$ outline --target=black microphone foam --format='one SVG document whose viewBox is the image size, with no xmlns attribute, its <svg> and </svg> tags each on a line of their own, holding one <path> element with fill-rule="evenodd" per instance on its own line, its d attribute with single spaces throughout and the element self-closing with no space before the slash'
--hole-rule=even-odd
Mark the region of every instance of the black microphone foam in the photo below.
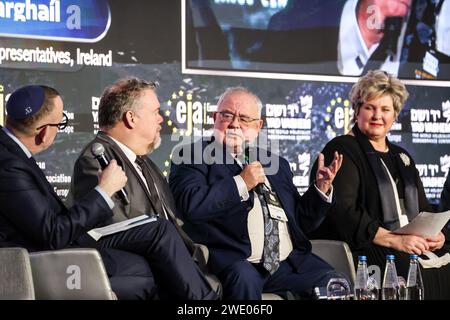
<svg viewBox="0 0 450 320">
<path fill-rule="evenodd" d="M 106 168 L 108 166 L 109 162 L 107 158 L 106 158 L 104 154 L 105 150 L 103 145 L 100 143 L 94 143 L 91 147 L 91 152 L 94 157 L 99 163 L 102 170 Z M 124 205 L 126 205 L 130 204 L 129 198 L 128 197 L 124 189 L 123 188 L 116 192 L 116 193 Z"/>
</svg>

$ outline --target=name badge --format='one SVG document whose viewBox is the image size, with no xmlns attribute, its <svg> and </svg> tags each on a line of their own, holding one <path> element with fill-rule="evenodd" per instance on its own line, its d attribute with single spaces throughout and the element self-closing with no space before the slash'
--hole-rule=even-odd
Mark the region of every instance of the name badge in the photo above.
<svg viewBox="0 0 450 320">
<path fill-rule="evenodd" d="M 286 222 L 288 221 L 288 219 L 284 210 L 280 202 L 278 197 L 274 191 L 266 189 L 264 193 L 264 197 L 266 201 L 268 208 L 270 217 L 274 219 Z"/>
</svg>

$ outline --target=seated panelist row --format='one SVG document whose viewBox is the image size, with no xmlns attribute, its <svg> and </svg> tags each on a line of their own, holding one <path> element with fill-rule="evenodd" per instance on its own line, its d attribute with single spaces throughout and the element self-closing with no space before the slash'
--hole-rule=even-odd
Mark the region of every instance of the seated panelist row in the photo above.
<svg viewBox="0 0 450 320">
<path fill-rule="evenodd" d="M 76 165 L 74 193 L 76 200 L 69 209 L 60 200 L 34 160 L 33 155 L 45 150 L 53 143 L 58 130 L 67 125 L 67 118 L 63 112 L 63 102 L 56 89 L 39 85 L 28 85 L 18 89 L 12 93 L 6 105 L 7 113 L 5 126 L 0 129 L 0 246 L 9 247 L 23 247 L 31 251 L 53 250 L 71 247 L 93 247 L 100 251 L 114 291 L 120 299 L 148 299 L 157 296 L 161 299 L 218 299 L 217 294 L 192 257 L 194 245 L 171 217 L 167 199 L 143 193 L 140 200 L 134 202 L 133 193 L 128 193 L 132 201 L 128 207 L 120 205 L 114 195 L 122 188 L 136 190 L 136 170 L 127 157 L 133 155 L 144 161 L 139 165 L 145 174 L 155 180 L 141 188 L 169 188 L 160 182 L 164 180 L 152 162 L 144 156 L 158 144 L 161 118 L 154 84 L 133 78 L 120 80 L 105 90 L 100 103 L 99 119 L 102 132 L 95 138 L 101 140 L 108 152 L 119 152 L 123 157 L 116 156 L 98 176 L 99 163 L 95 161 L 96 169 L 89 165 L 81 166 L 83 154 Z M 160 216 L 153 222 L 93 241 L 86 233 L 91 229 L 137 214 L 138 210 L 130 206 L 145 202 L 145 212 Z M 133 136 L 133 144 L 128 140 L 122 140 L 124 136 Z"/>
</svg>

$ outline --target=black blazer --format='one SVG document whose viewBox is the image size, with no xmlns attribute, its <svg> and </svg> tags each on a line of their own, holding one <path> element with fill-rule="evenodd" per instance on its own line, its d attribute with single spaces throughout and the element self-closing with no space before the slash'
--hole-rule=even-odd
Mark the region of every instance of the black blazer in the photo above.
<svg viewBox="0 0 450 320">
<path fill-rule="evenodd" d="M 36 164 L 33 159 L 28 159 L 23 150 L 0 128 L 0 246 L 6 247 L 17 246 L 23 247 L 31 251 L 57 249 L 77 245 L 76 239 L 98 224 L 112 216 L 112 212 L 104 199 L 97 191 L 90 188 L 77 203 L 68 210 L 56 194 L 42 171 Z"/>
<path fill-rule="evenodd" d="M 344 135 L 335 138 L 328 143 L 322 152 L 325 157 L 325 164 L 331 163 L 335 150 L 344 155 L 343 163 L 333 182 L 336 205 L 330 210 L 321 226 L 315 232 L 308 234 L 312 238 L 333 239 L 347 242 L 353 250 L 362 249 L 372 246 L 373 239 L 379 227 L 383 227 L 383 216 L 377 182 L 376 178 L 363 151 L 353 135 Z M 426 198 L 423 186 L 413 160 L 406 150 L 390 143 L 390 148 L 396 153 L 404 153 L 410 158 L 411 162 L 407 169 L 415 179 L 418 192 L 419 210 L 433 211 Z M 315 172 L 317 165 L 317 161 L 310 172 Z"/>
</svg>

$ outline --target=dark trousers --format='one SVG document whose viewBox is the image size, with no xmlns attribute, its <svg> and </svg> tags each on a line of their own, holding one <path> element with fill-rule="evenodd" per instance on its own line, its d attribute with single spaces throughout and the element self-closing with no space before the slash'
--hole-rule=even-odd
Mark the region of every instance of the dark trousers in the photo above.
<svg viewBox="0 0 450 320">
<path fill-rule="evenodd" d="M 308 298 L 312 297 L 314 287 L 326 287 L 329 280 L 334 277 L 342 277 L 342 274 L 335 272 L 331 266 L 323 260 L 313 254 L 308 253 L 300 266 L 294 266 L 292 262 L 289 258 L 281 262 L 278 270 L 272 275 L 263 269 L 261 265 L 256 265 L 246 261 L 238 261 L 227 267 L 219 273 L 219 278 L 222 283 L 224 300 L 260 300 L 262 293 L 274 293 L 285 297 L 287 291 L 297 296 Z"/>
<path fill-rule="evenodd" d="M 107 249 L 99 249 L 112 289 L 120 301 L 121 300 L 153 300 L 158 298 L 158 292 L 156 284 L 148 263 L 142 256 L 129 252 L 109 248 Z"/>
<path fill-rule="evenodd" d="M 148 264 L 154 276 L 155 281 L 158 287 L 158 294 L 161 299 L 194 300 L 205 299 L 217 299 L 216 295 L 211 289 L 207 281 L 193 260 L 184 243 L 172 223 L 164 219 L 158 219 L 158 220 L 100 239 L 99 244 L 101 249 L 116 249 L 136 254 L 144 258 Z M 122 264 L 123 262 L 113 258 L 116 264 Z"/>
</svg>

